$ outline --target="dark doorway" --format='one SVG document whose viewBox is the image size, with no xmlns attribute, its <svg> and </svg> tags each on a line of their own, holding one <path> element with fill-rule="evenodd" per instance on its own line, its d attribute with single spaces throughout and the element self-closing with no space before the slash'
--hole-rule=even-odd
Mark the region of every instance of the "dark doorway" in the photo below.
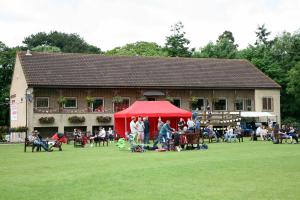
<svg viewBox="0 0 300 200">
<path fill-rule="evenodd" d="M 47 137 L 49 138 L 53 136 L 54 134 L 58 132 L 58 127 L 34 127 L 34 130 L 37 130 L 43 138 L 47 138 Z"/>
</svg>

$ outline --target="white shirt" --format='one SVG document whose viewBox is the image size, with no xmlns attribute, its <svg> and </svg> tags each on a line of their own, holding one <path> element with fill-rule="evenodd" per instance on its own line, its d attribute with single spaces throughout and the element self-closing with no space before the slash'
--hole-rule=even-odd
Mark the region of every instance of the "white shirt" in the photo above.
<svg viewBox="0 0 300 200">
<path fill-rule="evenodd" d="M 105 129 L 102 129 L 100 132 L 99 136 L 102 138 L 104 138 L 106 136 L 106 132 Z"/>
<path fill-rule="evenodd" d="M 261 134 L 262 129 L 263 128 L 259 127 L 256 129 L 256 134 L 259 135 Z"/>
<path fill-rule="evenodd" d="M 135 122 L 132 120 L 130 123 L 130 130 L 132 134 L 135 134 L 137 131 Z"/>
<path fill-rule="evenodd" d="M 136 123 L 137 131 L 140 132 L 144 132 L 144 122 L 142 121 L 137 121 Z"/>
<path fill-rule="evenodd" d="M 192 128 L 196 125 L 195 124 L 192 120 L 188 120 L 187 122 L 188 128 Z"/>
</svg>

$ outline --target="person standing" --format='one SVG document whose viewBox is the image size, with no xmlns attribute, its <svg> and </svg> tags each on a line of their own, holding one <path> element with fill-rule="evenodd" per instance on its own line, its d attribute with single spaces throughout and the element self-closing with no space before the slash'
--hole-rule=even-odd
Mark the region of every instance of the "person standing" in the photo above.
<svg viewBox="0 0 300 200">
<path fill-rule="evenodd" d="M 180 118 L 180 121 L 178 123 L 178 128 L 181 132 L 183 130 L 185 123 L 184 119 L 182 118 Z"/>
<path fill-rule="evenodd" d="M 144 141 L 144 130 L 145 128 L 143 120 L 142 122 L 142 117 L 140 116 L 139 115 L 138 120 L 136 123 L 136 126 L 138 134 L 138 142 L 142 143 L 143 145 Z"/>
<path fill-rule="evenodd" d="M 130 132 L 131 137 L 132 135 L 133 141 L 136 141 L 137 129 L 136 123 L 135 120 L 136 119 L 133 115 L 133 117 L 131 117 L 130 128 L 131 134 Z"/>
<path fill-rule="evenodd" d="M 171 132 L 176 130 L 170 127 L 170 120 L 167 120 L 165 124 L 161 127 L 158 138 L 155 141 L 153 145 L 153 147 L 157 147 L 157 144 L 160 142 L 162 144 L 162 148 L 167 148 L 167 143 L 168 135 L 171 135 Z"/>
<path fill-rule="evenodd" d="M 144 125 L 144 143 L 147 144 L 151 144 L 149 143 L 150 131 L 150 126 L 149 122 L 148 117 L 144 117 L 143 119 Z"/>
</svg>

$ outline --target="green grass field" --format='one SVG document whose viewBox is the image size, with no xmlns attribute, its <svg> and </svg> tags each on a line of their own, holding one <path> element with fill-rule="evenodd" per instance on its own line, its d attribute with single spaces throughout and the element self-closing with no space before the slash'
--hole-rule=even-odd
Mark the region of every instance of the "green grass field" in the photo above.
<svg viewBox="0 0 300 200">
<path fill-rule="evenodd" d="M 203 151 L 161 152 L 131 153 L 125 150 L 119 151 L 112 143 L 109 147 L 85 148 L 75 148 L 71 145 L 64 145 L 62 153 L 56 150 L 50 153 L 46 152 L 36 152 L 32 153 L 30 148 L 27 153 L 23 153 L 23 145 L 0 145 L 0 199 L 8 200 L 63 199 L 144 199 L 162 199 L 166 200 L 187 199 L 287 199 L 300 199 L 300 145 L 288 144 L 274 145 L 269 142 L 254 142 L 246 141 L 242 143 L 225 143 L 209 144 L 209 150 Z"/>
</svg>

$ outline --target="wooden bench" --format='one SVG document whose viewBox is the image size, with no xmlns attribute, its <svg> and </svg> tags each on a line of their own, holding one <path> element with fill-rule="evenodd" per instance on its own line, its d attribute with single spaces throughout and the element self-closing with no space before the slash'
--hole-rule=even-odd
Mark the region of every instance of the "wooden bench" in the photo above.
<svg viewBox="0 0 300 200">
<path fill-rule="evenodd" d="M 190 144 L 191 147 L 196 144 L 198 149 L 200 144 L 201 134 L 199 133 L 185 133 L 179 136 L 181 137 L 180 141 L 180 145 L 186 145 L 186 149 L 188 149 Z M 186 138 L 183 138 L 184 137 Z"/>
<path fill-rule="evenodd" d="M 31 147 L 32 149 L 32 151 L 33 153 L 36 147 L 36 151 L 41 151 L 41 146 L 39 145 L 34 144 L 33 141 L 29 141 L 29 139 L 27 138 L 25 138 L 25 145 L 24 143 L 25 147 L 24 151 L 26 152 L 27 151 L 27 147 Z"/>
</svg>

